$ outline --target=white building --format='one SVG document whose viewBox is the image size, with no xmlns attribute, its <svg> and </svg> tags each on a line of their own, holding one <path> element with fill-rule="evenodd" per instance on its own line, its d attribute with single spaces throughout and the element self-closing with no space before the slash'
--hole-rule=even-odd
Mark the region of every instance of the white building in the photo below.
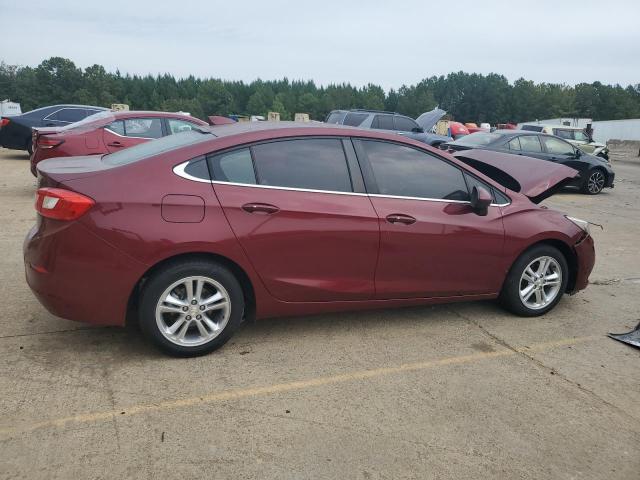
<svg viewBox="0 0 640 480">
<path fill-rule="evenodd" d="M 538 124 L 561 125 L 585 128 L 590 124 L 593 130 L 593 137 L 596 142 L 605 143 L 610 140 L 631 140 L 640 141 L 640 119 L 609 120 L 603 121 L 594 121 L 588 118 L 556 118 L 552 119 L 539 120 L 518 124 L 518 129 L 524 124 Z"/>
</svg>

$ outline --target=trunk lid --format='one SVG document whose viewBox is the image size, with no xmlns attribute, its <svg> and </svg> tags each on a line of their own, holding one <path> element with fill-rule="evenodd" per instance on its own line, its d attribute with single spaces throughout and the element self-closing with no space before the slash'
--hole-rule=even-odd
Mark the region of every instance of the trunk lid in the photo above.
<svg viewBox="0 0 640 480">
<path fill-rule="evenodd" d="M 464 163 L 474 168 L 500 184 L 513 191 L 521 193 L 528 197 L 533 203 L 539 203 L 553 194 L 579 176 L 579 172 L 575 169 L 548 161 L 525 156 L 478 149 L 472 149 L 455 152 L 453 156 Z"/>
<path fill-rule="evenodd" d="M 90 155 L 88 156 L 66 157 L 46 159 L 37 164 L 37 171 L 40 184 L 44 184 L 48 185 L 82 177 L 90 176 L 116 167 L 102 161 L 102 155 Z"/>
</svg>

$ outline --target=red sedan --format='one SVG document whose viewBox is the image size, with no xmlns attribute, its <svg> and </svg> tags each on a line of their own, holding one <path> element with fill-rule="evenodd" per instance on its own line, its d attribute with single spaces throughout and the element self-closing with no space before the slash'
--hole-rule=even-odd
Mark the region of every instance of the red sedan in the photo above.
<svg viewBox="0 0 640 480">
<path fill-rule="evenodd" d="M 39 162 L 47 158 L 92 155 L 100 155 L 114 152 L 154 139 L 202 126 L 207 126 L 208 124 L 196 118 L 183 114 L 178 113 L 135 111 L 123 111 L 115 112 L 107 111 L 90 116 L 81 121 L 59 128 L 45 128 L 33 129 L 32 142 L 34 151 L 31 157 L 31 172 L 36 176 L 36 167 Z"/>
<path fill-rule="evenodd" d="M 452 156 L 412 140 L 373 130 L 267 122 L 239 124 L 193 130 L 108 155 L 48 160 L 39 164 L 38 220 L 24 242 L 27 283 L 48 311 L 65 318 L 102 325 L 124 325 L 125 317 L 138 319 L 144 334 L 169 354 L 187 356 L 208 353 L 226 342 L 244 319 L 348 310 L 499 298 L 506 308 L 518 315 L 537 316 L 550 311 L 565 294 L 585 288 L 594 262 L 594 246 L 587 222 L 535 205 L 577 174 L 572 168 L 525 157 L 471 149 Z"/>
</svg>

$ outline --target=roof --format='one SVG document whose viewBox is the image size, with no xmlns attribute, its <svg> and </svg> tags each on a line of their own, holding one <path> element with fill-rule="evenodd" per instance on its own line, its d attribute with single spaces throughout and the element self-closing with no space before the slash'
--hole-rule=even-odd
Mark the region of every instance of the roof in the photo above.
<svg viewBox="0 0 640 480">
<path fill-rule="evenodd" d="M 559 128 L 564 129 L 577 130 L 581 131 L 584 130 L 584 127 L 571 126 L 559 124 L 548 124 L 528 123 L 524 123 L 521 125 L 526 126 L 532 126 L 544 128 Z"/>
<path fill-rule="evenodd" d="M 533 135 L 554 136 L 544 132 L 525 130 L 503 129 L 495 130 L 491 133 L 495 133 L 505 135 L 520 135 L 525 134 L 529 135 Z M 473 132 L 476 133 L 481 133 L 479 132 Z M 488 133 L 490 132 L 486 132 L 484 133 Z"/>
<path fill-rule="evenodd" d="M 196 119 L 206 125 L 206 122 L 191 116 L 183 113 L 173 112 L 156 111 L 130 110 L 122 110 L 118 111 L 113 111 L 111 112 L 115 118 L 126 118 L 130 116 L 134 116 L 136 117 L 140 116 L 155 117 L 171 117 L 191 119 Z"/>
<path fill-rule="evenodd" d="M 336 112 L 345 112 L 350 113 L 348 112 L 361 113 L 379 114 L 400 115 L 404 115 L 400 113 L 396 112 L 379 110 L 367 109 L 335 109 L 330 112 L 330 114 Z"/>
<path fill-rule="evenodd" d="M 291 130 L 305 130 L 304 135 L 316 133 L 321 134 L 329 134 L 329 132 L 342 131 L 352 132 L 354 131 L 371 133 L 370 129 L 361 129 L 344 125 L 307 122 L 279 121 L 277 122 L 265 121 L 257 122 L 238 122 L 233 124 L 205 127 L 203 127 L 217 137 L 222 137 L 254 132 Z"/>
</svg>

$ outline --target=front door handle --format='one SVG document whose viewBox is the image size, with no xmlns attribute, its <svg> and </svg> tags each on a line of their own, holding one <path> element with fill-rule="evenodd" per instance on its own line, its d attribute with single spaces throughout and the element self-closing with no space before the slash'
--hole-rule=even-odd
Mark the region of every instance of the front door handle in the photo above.
<svg viewBox="0 0 640 480">
<path fill-rule="evenodd" d="M 249 203 L 242 206 L 242 209 L 249 213 L 261 213 L 272 214 L 277 212 L 281 209 L 273 205 L 260 203 Z"/>
<path fill-rule="evenodd" d="M 392 224 L 399 223 L 408 225 L 412 224 L 416 222 L 416 218 L 413 217 L 408 215 L 400 214 L 391 214 L 386 217 L 387 222 L 392 223 Z"/>
<path fill-rule="evenodd" d="M 125 146 L 120 142 L 118 141 L 114 141 L 110 143 L 108 143 L 108 146 L 113 147 L 121 147 Z"/>
</svg>

